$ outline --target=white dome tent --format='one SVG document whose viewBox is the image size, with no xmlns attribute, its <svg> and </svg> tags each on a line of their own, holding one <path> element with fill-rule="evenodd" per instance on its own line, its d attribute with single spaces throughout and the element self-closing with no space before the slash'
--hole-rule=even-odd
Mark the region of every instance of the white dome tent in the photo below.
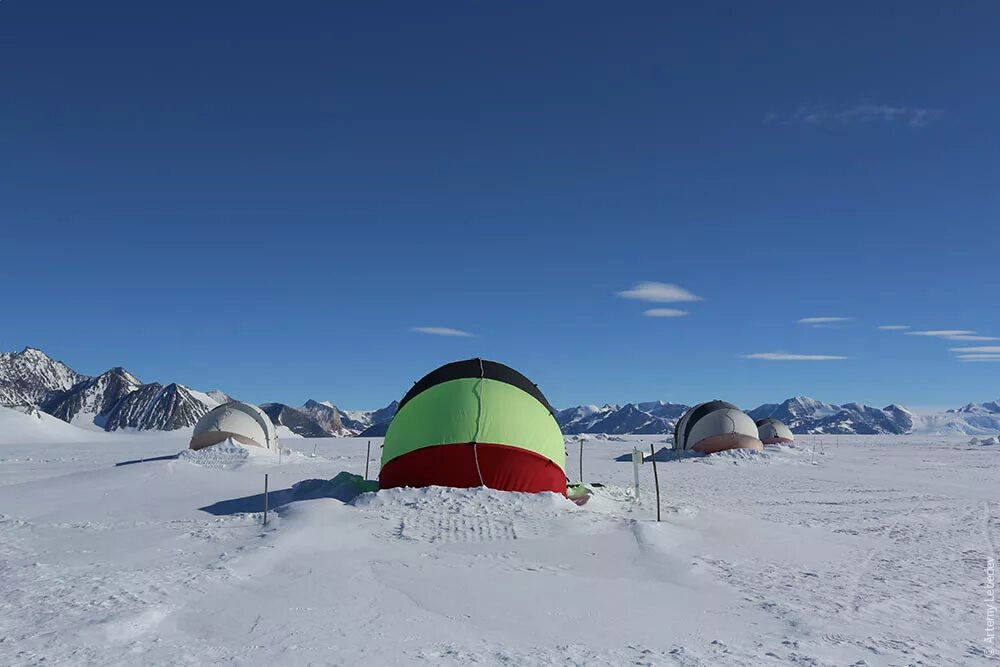
<svg viewBox="0 0 1000 667">
<path fill-rule="evenodd" d="M 731 449 L 751 449 L 762 452 L 763 446 L 759 439 L 757 426 L 749 416 L 733 404 L 718 399 L 695 406 L 687 411 L 677 423 L 674 436 L 674 450 L 692 450 L 708 454 Z"/>
<path fill-rule="evenodd" d="M 791 431 L 785 424 L 778 420 L 773 418 L 767 418 L 756 421 L 756 425 L 758 429 L 758 436 L 761 442 L 766 445 L 773 444 L 786 444 L 794 441 L 794 437 Z"/>
<path fill-rule="evenodd" d="M 258 407 L 242 402 L 234 401 L 216 407 L 201 418 L 195 426 L 190 443 L 190 449 L 197 450 L 217 444 L 227 439 L 231 439 L 241 444 L 257 446 L 271 450 L 278 448 L 276 429 L 269 417 Z"/>
</svg>

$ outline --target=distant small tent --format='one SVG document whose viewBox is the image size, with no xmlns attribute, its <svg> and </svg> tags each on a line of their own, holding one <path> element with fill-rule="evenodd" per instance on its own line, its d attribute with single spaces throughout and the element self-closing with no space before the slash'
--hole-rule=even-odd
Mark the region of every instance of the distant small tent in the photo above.
<svg viewBox="0 0 1000 667">
<path fill-rule="evenodd" d="M 190 449 L 196 450 L 217 444 L 227 439 L 231 439 L 241 444 L 262 447 L 268 449 L 276 449 L 278 445 L 275 426 L 270 419 L 260 408 L 243 402 L 234 401 L 219 406 L 210 411 L 201 418 L 195 426 L 190 444 Z"/>
<path fill-rule="evenodd" d="M 738 448 L 762 451 L 763 447 L 758 437 L 758 430 L 753 420 L 745 413 L 733 404 L 718 399 L 694 406 L 682 416 L 675 429 L 674 450 L 690 450 L 706 453 L 711 453 Z"/>
<path fill-rule="evenodd" d="M 566 493 L 565 448 L 562 434 L 551 407 L 537 386 L 520 373 L 500 363 L 476 358 L 446 364 L 420 379 L 402 399 L 385 435 L 379 479 L 380 488 L 442 486 L 470 488 L 480 486 L 509 491 Z"/>
<path fill-rule="evenodd" d="M 763 444 L 784 444 L 794 442 L 794 437 L 791 431 L 785 424 L 778 420 L 773 418 L 767 418 L 756 421 L 756 425 L 758 429 L 758 437 Z"/>
</svg>

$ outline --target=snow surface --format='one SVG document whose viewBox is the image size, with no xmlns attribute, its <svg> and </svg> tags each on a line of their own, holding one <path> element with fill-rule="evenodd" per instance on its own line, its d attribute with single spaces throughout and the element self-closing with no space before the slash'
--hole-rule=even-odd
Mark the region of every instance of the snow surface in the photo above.
<svg viewBox="0 0 1000 667">
<path fill-rule="evenodd" d="M 294 432 L 286 426 L 282 425 L 277 425 L 275 428 L 279 442 L 279 446 L 283 440 L 290 439 L 302 440 L 304 437 Z"/>
<path fill-rule="evenodd" d="M 29 408 L 17 409 L 0 406 L 0 445 L 14 443 L 48 443 L 69 442 L 100 439 L 100 435 L 70 424 L 39 410 Z"/>
<path fill-rule="evenodd" d="M 984 656 L 986 559 L 1000 547 L 1000 447 L 970 446 L 967 437 L 857 436 L 799 438 L 797 445 L 701 457 L 657 455 L 664 521 L 656 524 L 652 464 L 642 464 L 639 499 L 633 499 L 631 447 L 662 448 L 664 436 L 584 440 L 584 477 L 600 484 L 582 507 L 554 494 L 512 494 L 483 489 L 401 489 L 360 494 L 367 439 L 299 439 L 300 455 L 249 452 L 247 465 L 215 467 L 184 453 L 187 433 L 115 434 L 99 439 L 90 442 L 4 442 L 0 455 L 0 664 L 145 665 L 294 665 L 315 664 L 488 665 L 992 665 Z M 263 474 L 270 475 L 270 523 L 262 527 Z M 571 442 L 568 474 L 577 480 L 579 442 Z M 377 476 L 379 440 L 373 438 L 369 477 Z"/>
</svg>

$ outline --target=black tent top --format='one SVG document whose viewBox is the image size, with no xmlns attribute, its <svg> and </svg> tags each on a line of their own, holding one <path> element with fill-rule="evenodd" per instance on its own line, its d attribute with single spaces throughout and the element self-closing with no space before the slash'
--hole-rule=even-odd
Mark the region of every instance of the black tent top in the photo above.
<svg viewBox="0 0 1000 667">
<path fill-rule="evenodd" d="M 413 385 L 399 403 L 397 413 L 414 397 L 432 387 L 453 380 L 467 378 L 484 378 L 506 383 L 524 391 L 536 399 L 554 416 L 554 410 L 537 386 L 517 371 L 501 363 L 477 358 L 448 363 L 429 373 Z"/>
</svg>

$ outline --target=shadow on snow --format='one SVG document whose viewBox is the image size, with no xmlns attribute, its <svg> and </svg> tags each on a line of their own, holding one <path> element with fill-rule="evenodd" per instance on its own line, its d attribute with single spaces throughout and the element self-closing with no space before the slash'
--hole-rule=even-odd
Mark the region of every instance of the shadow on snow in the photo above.
<svg viewBox="0 0 1000 667">
<path fill-rule="evenodd" d="M 308 479 L 297 483 L 288 488 L 268 492 L 268 508 L 274 509 L 299 501 L 323 498 L 331 498 L 347 503 L 362 493 L 378 490 L 378 483 L 347 472 L 342 472 L 332 479 Z M 197 509 L 218 516 L 262 512 L 264 507 L 264 492 L 259 494 L 224 500 Z"/>
<path fill-rule="evenodd" d="M 670 462 L 695 458 L 703 458 L 705 454 L 688 450 L 675 451 L 662 446 L 660 449 L 656 451 L 655 457 L 657 462 Z M 632 452 L 627 452 L 615 458 L 616 462 L 632 462 Z M 643 452 L 643 462 L 651 461 L 651 455 Z"/>
<path fill-rule="evenodd" d="M 155 457 L 150 457 L 120 462 L 116 463 L 115 467 L 130 465 L 148 462 L 170 460 L 175 460 L 179 458 L 179 454 L 174 454 L 172 455 L 166 455 Z"/>
</svg>

